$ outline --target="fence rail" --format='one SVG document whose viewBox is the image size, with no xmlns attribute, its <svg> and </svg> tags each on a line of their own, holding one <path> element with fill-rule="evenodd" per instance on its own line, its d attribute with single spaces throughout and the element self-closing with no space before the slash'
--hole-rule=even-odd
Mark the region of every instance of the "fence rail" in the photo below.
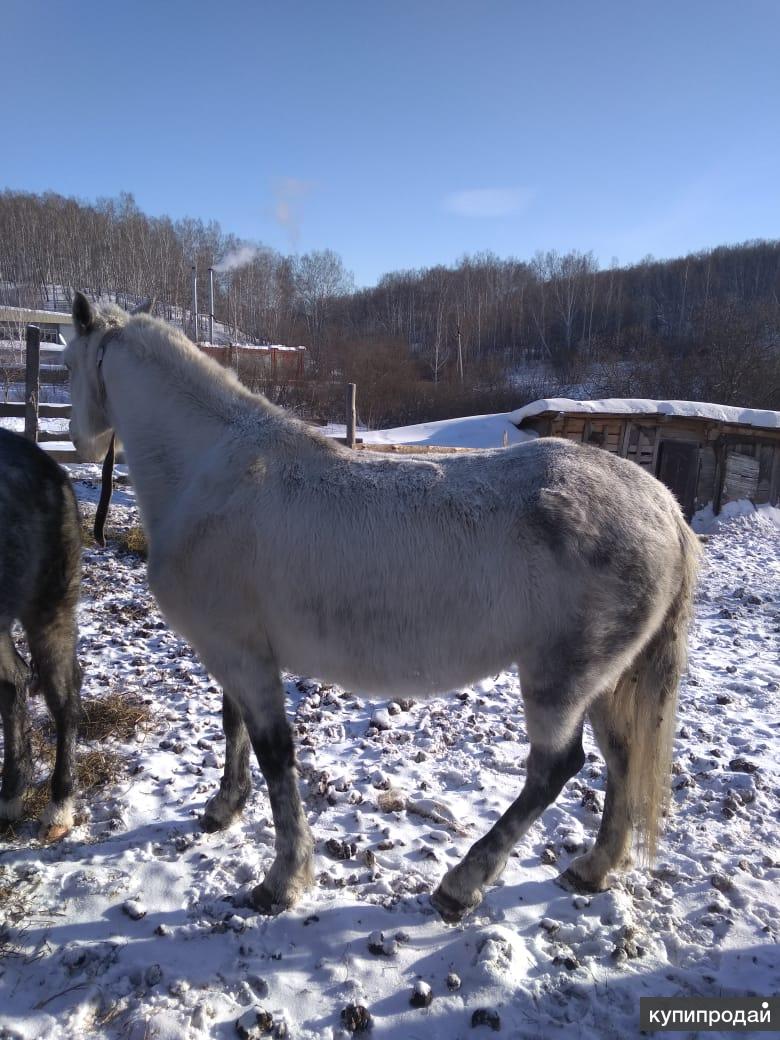
<svg viewBox="0 0 780 1040">
<path fill-rule="evenodd" d="M 54 418 L 69 419 L 71 412 L 71 404 L 46 403 L 42 403 L 38 405 L 38 416 L 41 418 Z M 0 417 L 5 417 L 24 418 L 26 414 L 26 404 L 23 402 L 5 402 L 0 404 Z"/>
<path fill-rule="evenodd" d="M 79 462 L 79 457 L 66 432 L 40 429 L 40 419 L 71 419 L 71 403 L 40 403 L 40 329 L 32 324 L 27 326 L 25 378 L 25 396 L 23 402 L 0 402 L 0 418 L 25 419 L 25 435 L 30 439 L 44 446 L 44 450 L 60 462 Z M 383 452 L 407 454 L 450 453 L 463 452 L 472 450 L 467 448 L 401 444 L 364 444 L 362 439 L 356 436 L 356 384 L 347 384 L 345 399 L 346 436 L 337 439 L 353 448 Z M 56 381 L 65 383 L 66 379 Z"/>
<path fill-rule="evenodd" d="M 40 328 L 30 323 L 26 329 L 25 390 L 23 402 L 0 402 L 0 418 L 24 418 L 24 432 L 26 437 L 34 442 L 49 445 L 45 450 L 60 462 L 79 462 L 78 454 L 69 441 L 68 434 L 63 431 L 41 430 L 40 419 L 45 418 L 70 419 L 72 405 L 59 403 L 40 403 Z"/>
</svg>

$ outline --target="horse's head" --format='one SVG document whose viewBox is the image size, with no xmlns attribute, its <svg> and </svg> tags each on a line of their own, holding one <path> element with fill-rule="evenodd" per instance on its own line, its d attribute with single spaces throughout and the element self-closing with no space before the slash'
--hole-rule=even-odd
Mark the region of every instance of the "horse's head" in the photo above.
<svg viewBox="0 0 780 1040">
<path fill-rule="evenodd" d="M 70 436 L 80 456 L 87 461 L 100 461 L 107 452 L 113 432 L 107 409 L 105 386 L 101 369 L 105 350 L 108 341 L 118 335 L 131 313 L 149 310 L 151 304 L 144 304 L 129 313 L 113 306 L 97 310 L 83 293 L 77 291 L 74 297 L 72 311 L 75 336 L 64 351 L 63 360 L 70 374 L 71 404 Z"/>
</svg>

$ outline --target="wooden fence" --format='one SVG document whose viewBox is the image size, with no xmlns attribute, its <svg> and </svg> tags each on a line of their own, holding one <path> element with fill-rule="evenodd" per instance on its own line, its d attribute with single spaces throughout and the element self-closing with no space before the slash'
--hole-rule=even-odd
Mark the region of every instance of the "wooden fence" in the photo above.
<svg viewBox="0 0 780 1040">
<path fill-rule="evenodd" d="M 70 419 L 71 404 L 40 403 L 40 328 L 35 325 L 28 325 L 26 329 L 25 393 L 23 402 L 0 402 L 0 417 L 24 419 L 24 434 L 28 439 L 41 444 L 53 457 L 62 462 L 78 462 L 78 456 L 75 450 L 70 444 L 68 433 L 44 430 L 40 428 L 40 418 Z"/>
<path fill-rule="evenodd" d="M 79 461 L 79 457 L 66 432 L 42 430 L 39 421 L 47 418 L 70 419 L 71 403 L 40 403 L 41 368 L 40 363 L 40 327 L 29 323 L 26 328 L 26 360 L 24 372 L 25 389 L 24 402 L 0 402 L 0 418 L 24 418 L 24 435 L 40 445 L 58 461 L 71 463 Z M 439 446 L 382 444 L 364 444 L 362 439 L 356 436 L 356 384 L 346 384 L 345 401 L 346 436 L 338 440 L 353 448 L 392 453 L 414 454 L 466 452 L 472 449 Z M 67 378 L 57 378 L 56 383 L 66 382 Z"/>
</svg>

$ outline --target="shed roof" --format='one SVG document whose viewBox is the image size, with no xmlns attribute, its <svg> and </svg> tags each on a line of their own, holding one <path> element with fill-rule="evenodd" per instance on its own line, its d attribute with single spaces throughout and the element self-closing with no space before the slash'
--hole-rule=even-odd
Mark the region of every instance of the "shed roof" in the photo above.
<svg viewBox="0 0 780 1040">
<path fill-rule="evenodd" d="M 537 416 L 562 413 L 569 414 L 581 413 L 599 415 L 628 415 L 632 414 L 673 416 L 767 429 L 780 429 L 780 411 L 752 409 L 701 402 L 619 398 L 581 401 L 563 398 L 540 399 L 514 411 L 509 414 L 510 421 L 519 427 L 528 419 Z"/>
</svg>

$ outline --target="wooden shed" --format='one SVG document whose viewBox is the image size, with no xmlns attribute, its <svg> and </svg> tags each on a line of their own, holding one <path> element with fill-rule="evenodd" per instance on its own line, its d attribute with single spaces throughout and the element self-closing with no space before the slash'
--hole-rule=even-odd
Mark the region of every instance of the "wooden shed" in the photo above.
<svg viewBox="0 0 780 1040">
<path fill-rule="evenodd" d="M 591 401 L 551 399 L 534 402 L 512 413 L 511 419 L 521 431 L 533 431 L 542 436 L 556 436 L 598 446 L 634 461 L 663 481 L 676 495 L 687 518 L 710 503 L 716 515 L 729 502 L 747 498 L 755 504 L 780 504 L 780 412 L 749 409 L 695 402 L 622 399 Z"/>
</svg>

